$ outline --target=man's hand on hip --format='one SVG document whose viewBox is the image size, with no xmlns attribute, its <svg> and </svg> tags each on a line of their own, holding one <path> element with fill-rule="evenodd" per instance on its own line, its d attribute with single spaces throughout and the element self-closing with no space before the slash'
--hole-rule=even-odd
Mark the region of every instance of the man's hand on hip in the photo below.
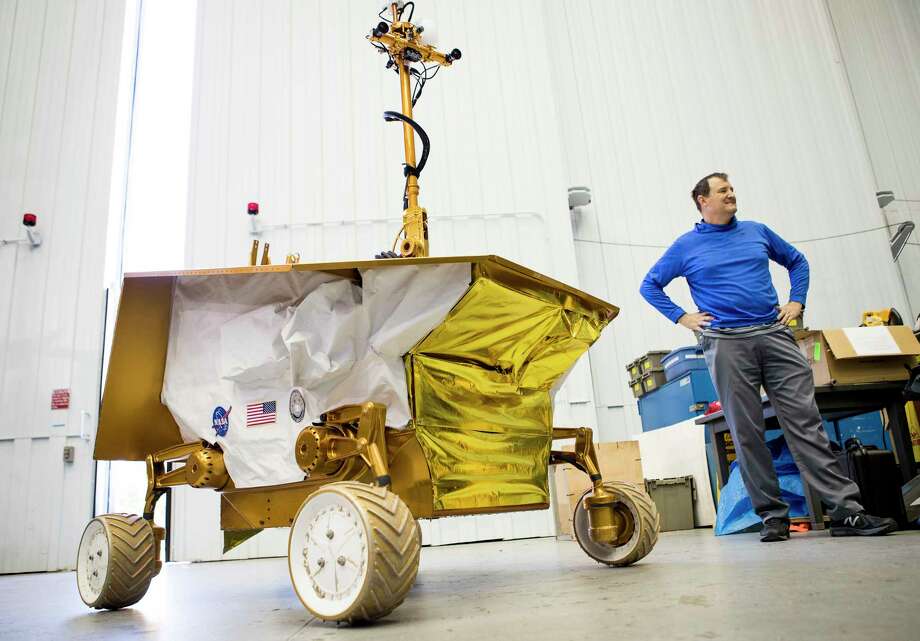
<svg viewBox="0 0 920 641">
<path fill-rule="evenodd" d="M 710 326 L 711 322 L 714 318 L 713 316 L 705 312 L 699 312 L 695 313 L 686 313 L 678 319 L 678 323 L 687 328 L 695 332 L 698 332 Z"/>
<path fill-rule="evenodd" d="M 780 307 L 778 312 L 777 319 L 781 323 L 786 324 L 800 317 L 802 313 L 803 307 L 799 302 L 792 301 Z"/>
</svg>

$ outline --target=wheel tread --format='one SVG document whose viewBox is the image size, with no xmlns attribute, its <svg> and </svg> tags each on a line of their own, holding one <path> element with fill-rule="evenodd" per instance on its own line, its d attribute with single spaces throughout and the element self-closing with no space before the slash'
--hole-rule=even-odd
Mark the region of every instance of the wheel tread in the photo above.
<svg viewBox="0 0 920 641">
<path fill-rule="evenodd" d="M 102 523 L 107 535 L 109 544 L 109 560 L 106 578 L 101 591 L 95 602 L 89 605 L 97 609 L 119 609 L 132 605 L 141 599 L 147 591 L 150 583 L 156 572 L 156 540 L 149 522 L 137 515 L 119 514 L 108 514 L 97 517 Z"/>
<path fill-rule="evenodd" d="M 611 566 L 624 566 L 634 564 L 651 552 L 657 542 L 660 529 L 660 517 L 656 507 L 650 496 L 637 484 L 622 481 L 604 483 L 605 489 L 624 497 L 635 509 L 638 515 L 638 522 L 634 524 L 639 533 L 638 541 L 630 552 L 622 558 L 615 560 L 607 560 L 596 556 L 591 553 L 578 535 L 578 528 L 574 528 L 577 541 L 584 551 L 599 563 Z M 578 503 L 576 510 L 583 509 L 584 498 L 592 492 L 589 490 Z M 584 536 L 589 536 L 585 531 Z"/>
<path fill-rule="evenodd" d="M 387 615 L 402 603 L 415 581 L 418 572 L 420 545 L 419 529 L 411 512 L 400 497 L 385 487 L 379 487 L 357 482 L 340 482 L 327 486 L 345 494 L 356 503 L 365 515 L 371 539 L 368 543 L 372 551 L 369 556 L 368 583 L 363 596 L 347 611 L 338 616 L 319 618 L 352 622 L 371 621 Z"/>
</svg>

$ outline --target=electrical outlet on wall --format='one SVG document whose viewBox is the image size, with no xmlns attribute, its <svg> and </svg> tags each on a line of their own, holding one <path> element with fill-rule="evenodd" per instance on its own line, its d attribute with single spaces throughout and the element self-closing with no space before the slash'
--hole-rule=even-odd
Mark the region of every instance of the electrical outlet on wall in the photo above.
<svg viewBox="0 0 920 641">
<path fill-rule="evenodd" d="M 63 449 L 63 461 L 66 463 L 73 463 L 75 459 L 75 446 L 65 446 Z"/>
</svg>

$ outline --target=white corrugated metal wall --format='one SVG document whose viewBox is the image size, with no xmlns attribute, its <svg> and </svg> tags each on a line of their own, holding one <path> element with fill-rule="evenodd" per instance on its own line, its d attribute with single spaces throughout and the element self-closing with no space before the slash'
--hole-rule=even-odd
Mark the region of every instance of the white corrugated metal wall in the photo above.
<svg viewBox="0 0 920 641">
<path fill-rule="evenodd" d="M 915 0 L 829 0 L 829 4 L 873 167 L 877 190 L 894 191 L 895 201 L 884 208 L 889 224 L 896 225 L 910 219 L 920 228 L 920 93 L 920 4 Z M 920 229 L 917 229 L 902 253 L 898 262 L 909 298 L 913 320 L 920 311 Z"/>
<path fill-rule="evenodd" d="M 560 54 L 553 57 L 553 68 L 561 114 L 568 183 L 591 186 L 595 202 L 580 215 L 575 231 L 582 287 L 623 307 L 623 313 L 590 354 L 601 433 L 612 440 L 640 432 L 637 405 L 627 387 L 624 365 L 649 349 L 668 349 L 692 343 L 690 332 L 668 322 L 640 298 L 637 289 L 645 273 L 670 243 L 699 219 L 688 194 L 698 178 L 712 171 L 728 171 L 737 190 L 741 217 L 760 219 L 807 254 L 813 275 L 805 321 L 814 328 L 857 325 L 862 310 L 903 304 L 904 297 L 888 248 L 884 220 L 874 197 L 875 184 L 824 0 L 783 0 L 766 3 L 710 0 L 696 2 L 628 0 L 612 3 L 599 0 L 544 1 L 549 46 Z M 683 280 L 669 288 L 676 300 L 691 304 Z M 783 269 L 775 273 L 781 298 L 788 294 L 788 280 Z"/>
<path fill-rule="evenodd" d="M 273 260 L 280 263 L 288 251 L 299 251 L 304 262 L 365 257 L 390 245 L 400 225 L 402 184 L 402 127 L 382 121 L 382 111 L 400 107 L 397 75 L 384 69 L 385 60 L 362 38 L 378 21 L 378 0 L 327 3 L 314 0 L 270 2 L 199 0 L 196 85 L 193 116 L 187 257 L 189 266 L 239 265 L 247 262 L 251 243 L 245 203 L 258 200 L 263 224 L 294 226 L 262 234 L 271 243 Z M 420 2 L 415 18 L 431 17 L 439 23 L 443 47 L 463 49 L 463 59 L 431 81 L 414 114 L 432 138 L 431 157 L 421 181 L 421 202 L 430 212 L 433 255 L 497 253 L 573 284 L 577 280 L 553 90 L 550 80 L 550 51 L 543 45 L 542 15 L 531 2 Z M 554 534 L 552 514 L 545 512 L 445 519 L 422 525 L 426 544 Z M 175 494 L 174 559 L 220 558 L 216 494 L 182 490 Z M 593 425 L 595 418 L 587 363 L 572 375 L 558 398 L 556 419 L 559 425 Z M 285 553 L 285 531 L 264 532 L 229 557 Z"/>
<path fill-rule="evenodd" d="M 73 568 L 79 535 L 92 513 L 93 470 L 91 442 L 80 438 L 81 429 L 93 433 L 97 414 L 104 303 L 103 276 L 119 70 L 124 17 L 124 1 L 4 0 L 0 2 L 0 239 L 22 236 L 22 212 L 36 212 L 45 243 L 35 250 L 23 245 L 0 246 L 0 573 Z M 57 388 L 71 388 L 70 410 L 51 410 L 51 392 Z M 63 463 L 63 447 L 75 446 L 75 463 Z"/>
</svg>

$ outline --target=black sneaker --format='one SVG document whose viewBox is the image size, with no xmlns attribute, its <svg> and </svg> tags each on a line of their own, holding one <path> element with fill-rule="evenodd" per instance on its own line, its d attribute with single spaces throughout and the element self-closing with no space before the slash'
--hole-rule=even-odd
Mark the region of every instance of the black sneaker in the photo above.
<svg viewBox="0 0 920 641">
<path fill-rule="evenodd" d="M 832 521 L 830 530 L 831 536 L 870 536 L 885 535 L 898 529 L 896 521 L 892 518 L 872 516 L 863 512 L 851 514 L 841 520 Z"/>
<path fill-rule="evenodd" d="M 760 537 L 761 542 L 774 542 L 789 540 L 789 520 L 780 518 L 768 518 L 764 523 L 760 533 Z"/>
</svg>

